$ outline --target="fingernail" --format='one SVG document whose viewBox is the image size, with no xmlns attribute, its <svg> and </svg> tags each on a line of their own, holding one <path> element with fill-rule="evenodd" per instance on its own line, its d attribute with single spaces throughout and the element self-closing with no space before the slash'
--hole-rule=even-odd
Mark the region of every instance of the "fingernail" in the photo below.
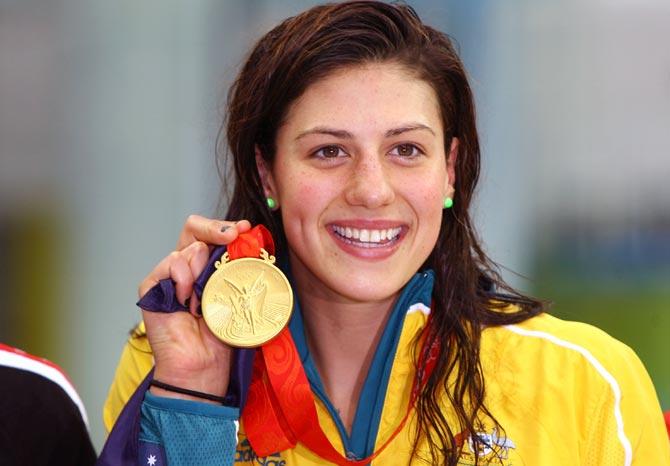
<svg viewBox="0 0 670 466">
<path fill-rule="evenodd" d="M 221 231 L 222 233 L 226 231 L 231 227 L 227 225 L 224 225 L 221 229 Z"/>
</svg>

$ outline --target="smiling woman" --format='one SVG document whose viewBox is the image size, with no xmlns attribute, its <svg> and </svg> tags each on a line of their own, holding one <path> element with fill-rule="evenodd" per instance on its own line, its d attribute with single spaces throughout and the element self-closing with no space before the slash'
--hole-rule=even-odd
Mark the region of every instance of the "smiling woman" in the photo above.
<svg viewBox="0 0 670 466">
<path fill-rule="evenodd" d="M 235 224 L 193 216 L 187 221 L 177 246 L 139 286 L 144 321 L 125 349 L 106 407 L 105 420 L 111 432 L 101 463 L 114 464 L 133 461 L 176 464 L 254 464 L 259 458 L 282 465 L 446 464 L 540 464 L 545 465 L 658 464 L 670 458 L 670 452 L 655 392 L 638 358 L 625 346 L 591 326 L 558 320 L 544 313 L 541 302 L 518 293 L 504 283 L 481 248 L 468 212 L 479 173 L 480 156 L 472 94 L 460 61 L 446 35 L 423 24 L 409 6 L 361 1 L 315 7 L 282 23 L 257 42 L 229 94 L 227 137 L 235 171 L 234 190 L 227 218 L 247 220 Z M 277 243 L 277 264 L 289 277 L 295 296 L 290 326 L 258 350 L 233 349 L 214 336 L 198 313 L 202 289 L 223 251 L 218 245 L 229 246 L 223 261 L 272 251 L 272 242 L 262 227 L 249 231 L 250 224 L 265 224 Z M 253 275 L 247 288 L 232 282 L 242 277 L 226 277 L 238 295 L 218 302 L 243 316 L 239 329 L 272 322 L 276 307 L 255 306 L 273 292 L 261 276 Z"/>
<path fill-rule="evenodd" d="M 443 127 L 434 89 L 427 83 L 414 77 L 398 64 L 378 63 L 346 68 L 315 82 L 292 104 L 276 136 L 276 153 L 271 168 L 259 154 L 257 160 L 265 193 L 277 200 L 289 249 L 291 268 L 301 302 L 307 308 L 313 308 L 310 294 L 303 294 L 302 290 L 312 290 L 323 298 L 340 303 L 374 301 L 389 309 L 398 293 L 427 258 L 437 239 L 441 223 L 443 198 L 453 196 L 455 179 L 454 166 L 458 143 L 455 138 L 451 144 L 450 157 L 446 158 Z M 344 317 L 343 313 L 333 310 L 333 314 Z M 382 320 L 385 313 L 374 312 Z"/>
</svg>

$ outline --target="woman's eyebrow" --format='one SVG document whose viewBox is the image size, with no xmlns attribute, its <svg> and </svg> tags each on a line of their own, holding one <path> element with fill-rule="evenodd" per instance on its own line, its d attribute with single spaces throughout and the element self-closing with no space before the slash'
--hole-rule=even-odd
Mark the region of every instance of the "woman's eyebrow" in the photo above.
<svg viewBox="0 0 670 466">
<path fill-rule="evenodd" d="M 418 123 L 411 123 L 406 125 L 396 128 L 390 130 L 386 132 L 385 136 L 388 137 L 395 136 L 409 131 L 420 130 L 426 130 L 435 136 L 435 132 L 428 126 L 424 124 Z"/>
<path fill-rule="evenodd" d="M 340 130 L 328 127 L 322 126 L 318 126 L 300 133 L 295 139 L 296 141 L 306 136 L 313 134 L 324 134 L 333 136 L 338 138 L 345 139 L 352 139 L 353 137 L 352 133 L 344 130 Z"/>
<path fill-rule="evenodd" d="M 313 134 L 324 134 L 333 136 L 342 139 L 353 139 L 353 134 L 347 131 L 324 126 L 318 126 L 300 133 L 295 139 L 296 141 L 306 136 Z M 392 137 L 409 131 L 420 130 L 426 130 L 435 136 L 435 132 L 428 126 L 420 123 L 412 123 L 396 128 L 390 129 L 385 133 L 385 137 Z"/>
</svg>

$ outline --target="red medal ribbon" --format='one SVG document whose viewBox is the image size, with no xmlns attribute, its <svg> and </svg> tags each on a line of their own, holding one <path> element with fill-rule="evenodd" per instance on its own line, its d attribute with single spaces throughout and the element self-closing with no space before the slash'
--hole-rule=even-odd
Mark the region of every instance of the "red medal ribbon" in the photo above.
<svg viewBox="0 0 670 466">
<path fill-rule="evenodd" d="M 238 237 L 228 245 L 227 250 L 230 260 L 246 257 L 252 257 L 256 258 L 260 257 L 261 248 L 265 249 L 268 253 L 274 255 L 275 251 L 274 242 L 269 230 L 264 225 L 258 225 L 247 232 L 238 235 Z"/>
<path fill-rule="evenodd" d="M 436 340 L 426 349 L 426 325 L 422 338 L 424 342 L 420 355 L 419 370 L 413 379 L 412 392 L 405 416 L 391 435 L 372 455 L 360 460 L 350 460 L 334 448 L 319 425 L 314 398 L 296 347 L 287 326 L 274 339 L 262 346 L 254 361 L 253 374 L 246 405 L 241 416 L 247 437 L 255 453 L 260 457 L 266 456 L 292 448 L 299 442 L 322 458 L 340 466 L 365 466 L 380 454 L 405 426 L 419 393 L 434 368 L 439 345 Z M 274 243 L 268 230 L 263 225 L 258 225 L 248 232 L 240 234 L 227 248 L 230 260 L 242 257 L 259 257 L 261 248 L 266 249 L 270 254 L 274 254 Z"/>
</svg>

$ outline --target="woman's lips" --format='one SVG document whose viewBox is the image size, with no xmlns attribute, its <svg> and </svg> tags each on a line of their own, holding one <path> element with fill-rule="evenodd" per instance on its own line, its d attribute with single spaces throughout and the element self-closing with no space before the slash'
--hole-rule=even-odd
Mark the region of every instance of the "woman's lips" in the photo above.
<svg viewBox="0 0 670 466">
<path fill-rule="evenodd" d="M 328 225 L 327 229 L 337 245 L 343 250 L 349 254 L 362 259 L 380 260 L 386 258 L 394 253 L 408 230 L 407 226 L 398 222 L 386 221 L 374 221 L 367 220 L 363 221 L 334 222 Z"/>
</svg>

